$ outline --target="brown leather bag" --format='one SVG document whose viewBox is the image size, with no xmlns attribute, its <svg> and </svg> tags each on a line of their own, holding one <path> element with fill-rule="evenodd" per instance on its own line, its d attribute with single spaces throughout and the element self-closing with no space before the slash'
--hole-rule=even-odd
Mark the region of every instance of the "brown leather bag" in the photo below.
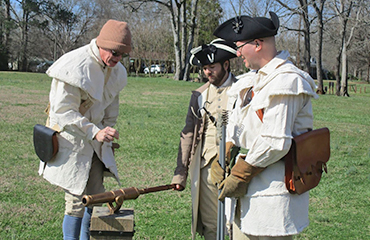
<svg viewBox="0 0 370 240">
<path fill-rule="evenodd" d="M 293 138 L 292 145 L 287 155 L 283 158 L 285 161 L 285 184 L 290 193 L 301 194 L 317 186 L 320 182 L 323 170 L 327 173 L 327 168 L 326 163 L 330 157 L 330 133 L 328 128 L 322 128 L 310 131 Z"/>
</svg>

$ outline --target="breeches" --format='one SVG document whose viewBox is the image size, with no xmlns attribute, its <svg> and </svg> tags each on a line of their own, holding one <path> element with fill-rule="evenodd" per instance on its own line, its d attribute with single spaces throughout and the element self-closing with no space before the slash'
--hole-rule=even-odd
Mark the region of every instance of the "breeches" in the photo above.
<svg viewBox="0 0 370 240">
<path fill-rule="evenodd" d="M 100 160 L 94 152 L 94 154 L 92 159 L 92 163 L 87 184 L 84 191 L 81 195 L 76 195 L 72 194 L 67 191 L 65 193 L 65 215 L 68 215 L 76 217 L 82 218 L 84 213 L 85 208 L 81 200 L 83 195 L 87 194 L 90 195 L 104 192 L 105 190 L 103 183 L 104 171 L 105 166 Z"/>
<path fill-rule="evenodd" d="M 202 231 L 204 236 L 206 240 L 211 239 L 217 239 L 217 223 L 218 201 L 218 190 L 216 186 L 211 183 L 210 175 L 211 168 L 211 164 L 208 165 L 201 169 L 200 172 L 199 207 L 199 216 L 198 221 L 200 221 L 202 227 Z"/>
</svg>

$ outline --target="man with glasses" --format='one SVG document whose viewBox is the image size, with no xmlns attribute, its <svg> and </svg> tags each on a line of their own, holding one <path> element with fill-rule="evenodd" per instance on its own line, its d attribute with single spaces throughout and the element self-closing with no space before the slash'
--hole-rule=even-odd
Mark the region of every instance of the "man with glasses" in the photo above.
<svg viewBox="0 0 370 240">
<path fill-rule="evenodd" d="M 234 239 L 292 239 L 293 235 L 300 233 L 309 223 L 308 217 L 309 195 L 308 191 L 300 195 L 289 193 L 284 183 L 285 167 L 283 158 L 288 152 L 291 146 L 293 137 L 301 134 L 313 128 L 312 97 L 316 97 L 314 81 L 309 75 L 296 67 L 288 60 L 289 55 L 287 51 L 278 52 L 275 45 L 275 39 L 279 26 L 279 19 L 275 13 L 270 12 L 271 19 L 264 17 L 239 16 L 231 19 L 222 24 L 215 30 L 214 35 L 235 42 L 237 46 L 237 55 L 243 59 L 246 67 L 252 70 L 235 85 L 238 89 L 233 89 L 229 91 L 239 92 L 235 107 L 230 117 L 227 127 L 227 139 L 242 148 L 236 163 L 231 169 L 231 173 L 218 187 L 222 190 L 220 196 L 221 200 L 229 197 L 237 199 L 235 215 L 233 227 Z"/>
<path fill-rule="evenodd" d="M 218 191 L 211 178 L 211 166 L 213 162 L 218 161 L 219 143 L 219 136 L 215 124 L 223 110 L 233 108 L 228 102 L 227 90 L 236 82 L 236 78 L 230 72 L 230 59 L 236 57 L 235 43 L 221 39 L 217 39 L 209 43 L 192 49 L 190 61 L 191 65 L 202 67 L 204 73 L 208 79 L 208 82 L 193 92 L 190 101 L 185 126 L 182 130 L 177 159 L 177 166 L 172 181 L 173 184 L 177 184 L 175 190 L 182 191 L 186 186 L 188 174 L 190 174 L 191 180 L 192 208 L 192 236 L 194 240 L 197 232 L 207 240 L 215 240 L 217 235 Z"/>
<path fill-rule="evenodd" d="M 59 151 L 55 157 L 49 162 L 40 162 L 39 174 L 51 183 L 60 187 L 65 190 L 65 213 L 63 223 L 63 231 L 64 239 L 89 239 L 89 228 L 92 209 L 83 207 L 81 200 L 83 194 L 97 194 L 105 191 L 103 184 L 104 171 L 109 171 L 119 182 L 117 168 L 113 153 L 112 145 L 114 140 L 119 138 L 119 132 L 114 128 L 119 112 L 119 93 L 127 83 L 127 73 L 125 68 L 119 61 L 131 51 L 131 34 L 127 23 L 109 19 L 102 28 L 98 37 L 86 45 L 63 55 L 46 72 L 53 79 L 49 96 L 50 106 L 49 111 L 48 126 L 60 131 L 58 135 Z"/>
</svg>

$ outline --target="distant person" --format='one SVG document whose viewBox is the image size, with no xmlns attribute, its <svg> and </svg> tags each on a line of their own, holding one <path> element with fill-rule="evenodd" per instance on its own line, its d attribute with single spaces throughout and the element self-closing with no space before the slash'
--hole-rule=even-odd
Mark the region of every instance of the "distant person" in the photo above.
<svg viewBox="0 0 370 240">
<path fill-rule="evenodd" d="M 118 131 L 114 128 L 119 112 L 119 93 L 127 83 L 127 73 L 120 60 L 131 51 L 131 34 L 127 23 L 109 19 L 102 28 L 98 37 L 92 40 L 89 44 L 67 53 L 57 60 L 47 71 L 48 76 L 53 77 L 49 98 L 50 103 L 49 122 L 48 126 L 61 129 L 58 136 L 59 146 L 59 151 L 53 160 L 46 163 L 40 162 L 39 174 L 51 183 L 65 189 L 65 214 L 63 222 L 63 233 L 64 239 L 89 239 L 89 228 L 92 209 L 83 207 L 81 200 L 83 194 L 97 194 L 105 191 L 103 184 L 103 173 L 107 170 L 115 176 L 118 181 L 117 169 L 112 149 L 112 142 L 120 137 Z"/>
<path fill-rule="evenodd" d="M 308 131 L 313 128 L 313 116 L 311 99 L 317 96 L 315 92 L 315 83 L 309 75 L 296 67 L 288 60 L 289 55 L 287 51 L 278 52 L 275 45 L 275 39 L 279 26 L 279 19 L 275 13 L 270 12 L 271 18 L 261 17 L 239 16 L 226 21 L 215 30 L 214 35 L 236 43 L 237 47 L 237 55 L 243 59 L 246 67 L 252 70 L 238 81 L 238 97 L 227 126 L 227 140 L 239 146 L 244 154 L 240 154 L 228 177 L 218 185 L 221 190 L 220 199 L 222 200 L 226 197 L 237 198 L 235 218 L 233 226 L 233 239 L 291 239 L 309 225 L 308 213 L 309 201 L 309 192 L 299 195 L 289 193 L 284 183 L 285 165 L 282 159 L 288 152 L 291 146 L 293 137 Z"/>
<path fill-rule="evenodd" d="M 182 131 L 180 141 L 177 160 L 177 166 L 171 183 L 176 184 L 176 190 L 182 191 L 186 186 L 188 174 L 190 174 L 191 178 L 192 210 L 192 237 L 195 238 L 197 232 L 207 240 L 215 240 L 217 235 L 218 190 L 211 180 L 211 165 L 213 161 L 218 161 L 219 143 L 219 136 L 217 136 L 217 130 L 214 124 L 222 110 L 231 109 L 232 106 L 228 106 L 228 97 L 226 93 L 229 88 L 236 82 L 236 78 L 230 72 L 230 59 L 236 57 L 235 43 L 217 39 L 208 44 L 200 46 L 191 50 L 190 64 L 202 67 L 204 73 L 209 81 L 193 92 L 190 101 L 185 126 Z"/>
</svg>

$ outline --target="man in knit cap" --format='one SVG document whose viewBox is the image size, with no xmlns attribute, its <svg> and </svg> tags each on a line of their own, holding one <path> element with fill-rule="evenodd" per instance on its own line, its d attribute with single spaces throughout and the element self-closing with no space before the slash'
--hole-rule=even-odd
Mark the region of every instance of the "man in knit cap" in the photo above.
<svg viewBox="0 0 370 240">
<path fill-rule="evenodd" d="M 197 232 L 207 240 L 216 240 L 217 232 L 218 192 L 217 188 L 214 184 L 211 174 L 211 166 L 213 162 L 218 164 L 219 138 L 215 124 L 223 110 L 233 108 L 228 102 L 227 90 L 236 82 L 236 78 L 230 72 L 230 59 L 236 57 L 235 44 L 230 41 L 226 41 L 222 39 L 216 39 L 209 44 L 205 44 L 191 50 L 190 64 L 202 67 L 204 74 L 208 77 L 208 82 L 193 92 L 190 101 L 185 126 L 182 130 L 177 159 L 177 166 L 172 181 L 176 186 L 176 190 L 182 191 L 186 186 L 188 173 L 191 177 L 192 211 L 192 236 L 194 240 Z"/>
<path fill-rule="evenodd" d="M 89 44 L 67 53 L 60 58 L 47 70 L 47 75 L 53 78 L 49 96 L 50 106 L 49 111 L 48 126 L 58 130 L 59 151 L 53 159 L 46 163 L 40 162 L 39 174 L 51 183 L 65 189 L 65 214 L 63 224 L 63 231 L 64 239 L 89 239 L 89 228 L 92 209 L 83 207 L 81 200 L 83 194 L 97 194 L 105 191 L 103 184 L 103 174 L 106 169 L 119 181 L 117 169 L 112 148 L 113 141 L 119 138 L 119 133 L 114 127 L 118 116 L 119 104 L 119 93 L 127 83 L 127 73 L 120 60 L 131 51 L 131 34 L 127 23 L 109 19 L 102 28 L 98 37 L 92 40 Z"/>
<path fill-rule="evenodd" d="M 292 144 L 292 138 L 313 128 L 313 116 L 311 99 L 317 97 L 315 90 L 315 84 L 309 74 L 299 69 L 288 60 L 289 55 L 288 51 L 277 51 L 275 41 L 279 26 L 279 20 L 276 13 L 270 12 L 270 18 L 262 17 L 238 16 L 229 20 L 222 24 L 215 30 L 214 35 L 235 42 L 237 46 L 237 55 L 243 59 L 246 67 L 252 70 L 239 79 L 236 89 L 231 89 L 231 92 L 238 92 L 235 106 L 230 117 L 227 127 L 227 140 L 242 148 L 236 163 L 232 168 L 230 175 L 217 186 L 221 189 L 220 200 L 228 197 L 237 199 L 233 230 L 233 238 L 242 240 L 246 239 L 259 240 L 277 239 L 282 240 L 293 239 L 293 235 L 300 233 L 309 223 L 308 215 L 309 193 L 292 194 L 288 191 L 284 182 L 285 166 L 283 158 L 288 152 Z"/>
</svg>

